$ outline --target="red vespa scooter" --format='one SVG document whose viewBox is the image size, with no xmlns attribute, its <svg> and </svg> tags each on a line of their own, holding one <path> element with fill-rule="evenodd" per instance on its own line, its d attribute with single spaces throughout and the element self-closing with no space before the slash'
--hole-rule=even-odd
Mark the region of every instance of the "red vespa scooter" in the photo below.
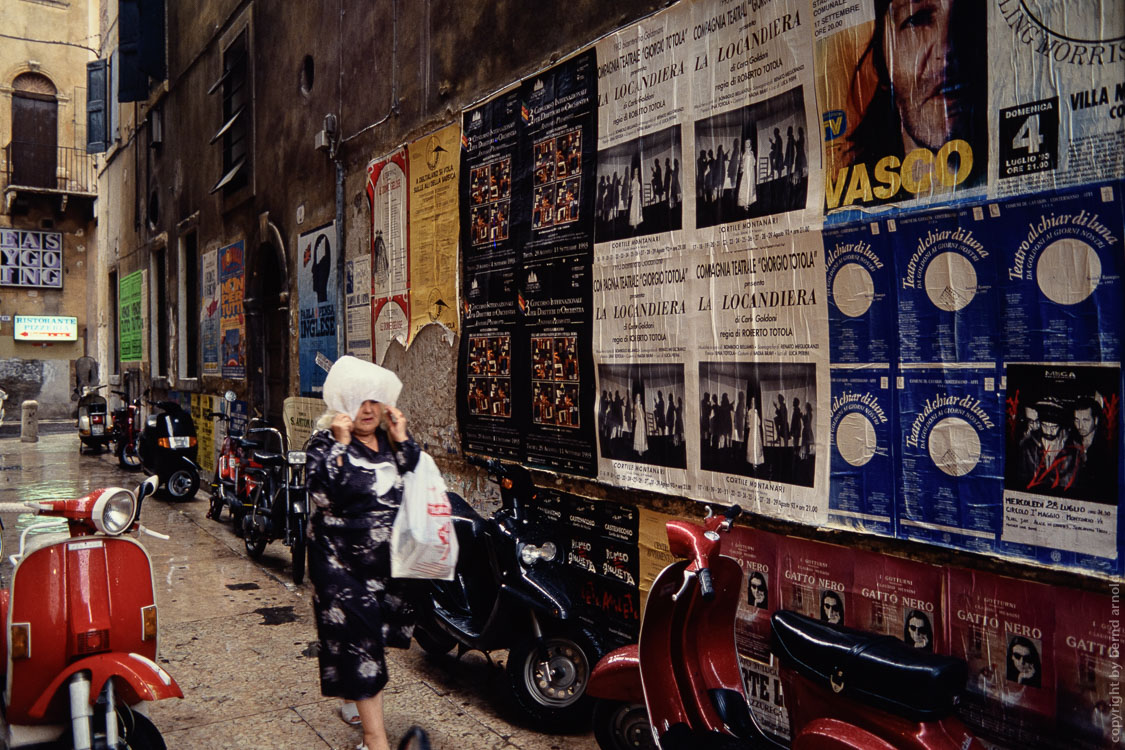
<svg viewBox="0 0 1125 750">
<path fill-rule="evenodd" d="M 156 491 L 157 477 L 146 479 L 135 492 L 117 488 L 99 489 L 77 499 L 0 504 L 0 512 L 36 512 L 41 516 L 66 519 L 69 534 L 42 533 L 47 526 L 57 526 L 57 521 L 36 521 L 23 530 L 10 589 L 0 591 L 0 615 L 6 625 L 0 635 L 0 648 L 5 648 L 3 708 L 8 748 L 44 746 L 91 750 L 95 748 L 165 749 L 159 732 L 144 714 L 144 702 L 184 696 L 176 682 L 156 661 L 158 650 L 157 613 L 150 560 L 143 546 L 122 534 L 136 530 L 167 539 L 138 524 L 141 501 Z"/>
<path fill-rule="evenodd" d="M 595 667 L 587 692 L 598 700 L 594 715 L 595 735 L 602 750 L 618 750 L 659 747 L 663 750 L 752 750 L 787 747 L 760 728 L 745 696 L 734 637 L 734 624 L 742 587 L 742 569 L 734 559 L 719 554 L 721 537 L 740 512 L 736 505 L 721 516 L 709 516 L 702 525 L 680 520 L 667 522 L 670 552 L 680 560 L 664 569 L 654 583 L 645 607 L 638 644 L 626 646 L 607 655 Z M 967 676 L 963 661 L 914 650 L 895 638 L 827 625 L 792 612 L 778 611 L 773 616 L 774 652 L 779 658 L 793 750 L 983 750 L 983 746 L 952 713 Z"/>
</svg>

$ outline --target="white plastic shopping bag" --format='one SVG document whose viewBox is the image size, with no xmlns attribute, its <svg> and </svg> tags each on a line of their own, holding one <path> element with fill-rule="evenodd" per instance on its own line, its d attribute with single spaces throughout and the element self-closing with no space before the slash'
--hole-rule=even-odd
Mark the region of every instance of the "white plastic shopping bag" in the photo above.
<svg viewBox="0 0 1125 750">
<path fill-rule="evenodd" d="M 422 452 L 414 470 L 404 475 L 403 501 L 393 523 L 391 541 L 391 576 L 397 578 L 452 580 L 458 553 L 458 545 L 453 526 L 451 505 L 446 493 L 446 485 L 430 454 Z"/>
</svg>

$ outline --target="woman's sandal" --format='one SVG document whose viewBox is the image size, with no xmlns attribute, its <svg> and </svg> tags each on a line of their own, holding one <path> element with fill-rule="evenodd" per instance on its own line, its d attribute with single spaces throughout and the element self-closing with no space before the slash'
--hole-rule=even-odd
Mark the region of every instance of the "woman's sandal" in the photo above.
<svg viewBox="0 0 1125 750">
<path fill-rule="evenodd" d="M 355 702 L 345 702 L 340 706 L 339 713 L 344 722 L 352 726 L 357 726 L 361 725 L 362 721 L 358 713 Z M 356 750 L 367 750 L 362 747 Z"/>
</svg>

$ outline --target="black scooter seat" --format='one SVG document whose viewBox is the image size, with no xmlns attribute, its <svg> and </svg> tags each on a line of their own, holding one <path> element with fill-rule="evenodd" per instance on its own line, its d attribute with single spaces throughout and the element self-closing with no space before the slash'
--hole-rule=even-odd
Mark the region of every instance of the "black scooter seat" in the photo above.
<svg viewBox="0 0 1125 750">
<path fill-rule="evenodd" d="M 286 464 L 286 458 L 283 454 L 265 451 L 257 450 L 253 452 L 254 460 L 264 466 L 279 466 Z"/>
<path fill-rule="evenodd" d="M 774 651 L 786 667 L 793 668 L 803 676 L 844 696 L 915 721 L 938 720 L 952 713 L 967 679 L 967 667 L 961 660 L 913 648 L 896 638 L 830 625 L 790 611 L 777 611 L 772 617 Z"/>
</svg>

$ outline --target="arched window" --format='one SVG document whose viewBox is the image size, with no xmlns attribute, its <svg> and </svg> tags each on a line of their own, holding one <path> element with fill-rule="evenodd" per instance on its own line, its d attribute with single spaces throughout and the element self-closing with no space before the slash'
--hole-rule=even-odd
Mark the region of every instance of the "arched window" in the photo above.
<svg viewBox="0 0 1125 750">
<path fill-rule="evenodd" d="M 11 184 L 20 186 L 50 188 L 57 187 L 56 171 L 57 165 L 57 140 L 58 132 L 56 87 L 45 75 L 29 72 L 18 76 L 13 80 L 12 109 L 12 138 L 10 155 Z"/>
</svg>

